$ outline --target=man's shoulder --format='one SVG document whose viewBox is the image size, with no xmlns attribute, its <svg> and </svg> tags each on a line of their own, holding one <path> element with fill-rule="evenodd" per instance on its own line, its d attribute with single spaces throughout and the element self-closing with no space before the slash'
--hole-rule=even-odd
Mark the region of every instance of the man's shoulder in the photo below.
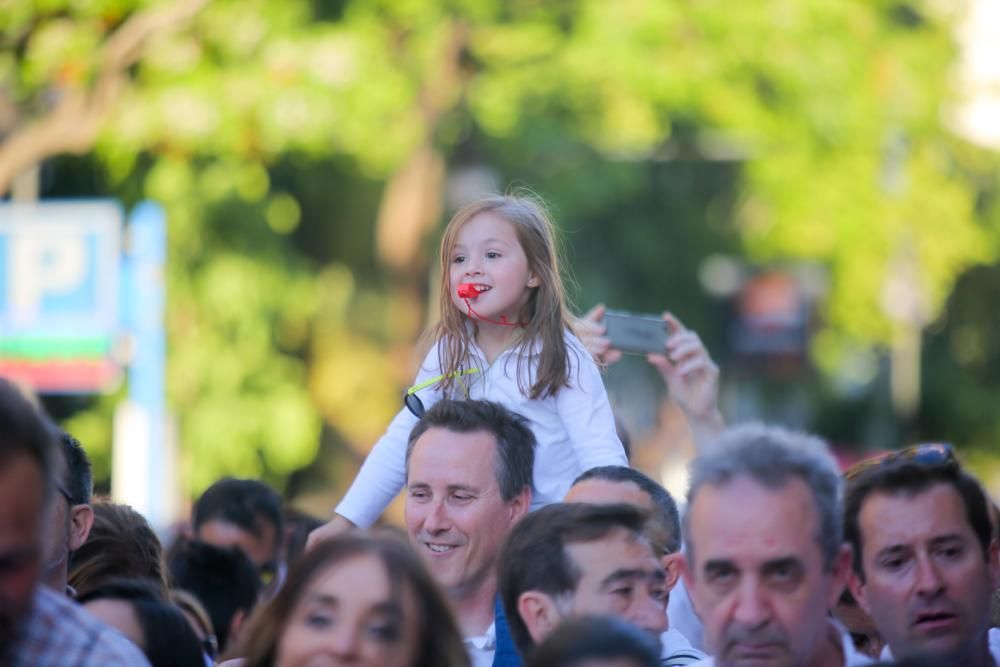
<svg viewBox="0 0 1000 667">
<path fill-rule="evenodd" d="M 35 594 L 33 608 L 15 648 L 13 664 L 17 667 L 60 667 L 71 664 L 78 667 L 148 667 L 149 663 L 139 649 L 127 639 L 99 621 L 74 603 L 40 585 Z"/>
</svg>

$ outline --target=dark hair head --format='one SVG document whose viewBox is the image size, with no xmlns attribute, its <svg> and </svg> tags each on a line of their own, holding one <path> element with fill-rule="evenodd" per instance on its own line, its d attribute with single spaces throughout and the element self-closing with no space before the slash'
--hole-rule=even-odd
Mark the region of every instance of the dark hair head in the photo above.
<svg viewBox="0 0 1000 667">
<path fill-rule="evenodd" d="M 84 449 L 79 441 L 67 432 L 61 431 L 61 438 L 62 452 L 66 463 L 65 478 L 65 487 L 71 497 L 71 503 L 77 505 L 91 504 L 92 500 L 93 486 L 91 463 Z"/>
<path fill-rule="evenodd" d="M 18 387 L 8 380 L 0 377 L 0 465 L 4 465 L 14 456 L 20 454 L 26 455 L 39 466 L 44 484 L 42 491 L 46 502 L 50 499 L 54 489 L 54 476 L 61 468 L 55 456 L 57 444 L 57 432 L 55 427 L 41 411 L 25 397 Z"/>
<path fill-rule="evenodd" d="M 591 479 L 620 483 L 632 483 L 649 496 L 654 509 L 650 515 L 648 530 L 651 526 L 658 539 L 651 540 L 655 547 L 669 554 L 678 552 L 681 547 L 681 532 L 679 514 L 675 500 L 663 486 L 638 470 L 625 466 L 610 465 L 589 469 L 576 478 L 572 485 Z"/>
<path fill-rule="evenodd" d="M 192 522 L 196 532 L 205 523 L 211 520 L 221 520 L 235 525 L 259 538 L 263 536 L 261 522 L 264 521 L 274 526 L 275 538 L 280 545 L 284 528 L 281 498 L 272 488 L 260 481 L 251 479 L 224 478 L 209 486 L 194 504 Z"/>
<path fill-rule="evenodd" d="M 93 505 L 94 521 L 88 540 L 70 556 L 68 582 L 81 596 L 113 579 L 120 578 L 147 580 L 159 591 L 160 598 L 166 600 L 168 592 L 161 543 L 153 530 L 144 517 L 129 506 L 107 502 L 98 502 Z"/>
<path fill-rule="evenodd" d="M 211 620 L 220 650 L 225 650 L 229 638 L 228 634 L 233 617 L 240 611 L 248 613 L 255 607 L 261 588 L 261 582 L 254 564 L 243 551 L 235 547 L 225 548 L 201 542 L 182 540 L 175 544 L 168 557 L 168 566 L 174 587 L 191 593 L 203 605 Z"/>
<path fill-rule="evenodd" d="M 836 461 L 823 441 L 813 436 L 779 427 L 755 423 L 749 423 L 727 429 L 715 442 L 712 448 L 692 461 L 688 495 L 688 509 L 692 507 L 699 491 L 705 486 L 723 486 L 736 479 L 747 478 L 767 489 L 783 489 L 791 480 L 798 479 L 808 488 L 813 499 L 817 518 L 816 539 L 826 567 L 831 568 L 842 546 L 841 478 Z M 697 546 L 690 538 L 690 510 L 683 523 L 686 549 L 692 560 Z"/>
<path fill-rule="evenodd" d="M 78 597 L 77 602 L 83 604 L 99 600 L 117 600 L 129 603 L 136 614 L 143 636 L 142 649 L 152 667 L 197 667 L 205 663 L 201 644 L 180 609 L 162 598 L 158 589 L 148 581 L 124 579 L 112 579 Z"/>
<path fill-rule="evenodd" d="M 246 659 L 245 667 L 268 667 L 273 664 L 277 647 L 293 611 L 308 592 L 311 585 L 329 569 L 352 558 L 366 555 L 375 556 L 384 566 L 394 596 L 402 595 L 404 589 L 412 593 L 417 609 L 414 619 L 404 618 L 404 622 L 420 624 L 419 654 L 413 664 L 440 667 L 468 667 L 469 661 L 460 633 L 447 603 L 416 553 L 401 539 L 385 534 L 349 534 L 325 541 L 305 554 L 291 569 L 284 585 L 275 597 L 257 610 L 242 633 L 241 645 L 235 653 Z"/>
<path fill-rule="evenodd" d="M 844 533 L 854 552 L 854 570 L 864 580 L 862 549 L 863 545 L 859 519 L 865 500 L 873 494 L 878 493 L 912 498 L 939 484 L 951 486 L 964 502 L 967 520 L 978 540 L 986 558 L 993 533 L 993 528 L 989 514 L 987 497 L 978 482 L 955 461 L 936 463 L 924 463 L 908 459 L 898 459 L 870 466 L 847 483 L 844 505 Z"/>
<path fill-rule="evenodd" d="M 495 463 L 496 477 L 503 501 L 511 501 L 526 489 L 531 489 L 536 439 L 525 418 L 495 402 L 478 400 L 442 400 L 430 408 L 411 431 L 406 452 L 407 478 L 409 473 L 409 463 L 416 441 L 431 428 L 442 428 L 456 433 L 487 432 L 495 437 L 497 444 L 497 453 Z"/>
<path fill-rule="evenodd" d="M 541 591 L 552 597 L 574 592 L 582 575 L 577 565 L 566 552 L 565 547 L 570 544 L 600 540 L 615 530 L 621 529 L 640 536 L 647 515 L 636 507 L 625 504 L 607 504 L 554 503 L 529 514 L 512 527 L 499 556 L 499 591 L 513 639 L 523 656 L 533 643 L 526 626 L 517 611 L 518 599 L 525 591 Z"/>
<path fill-rule="evenodd" d="M 607 616 L 586 616 L 565 620 L 530 653 L 525 667 L 582 667 L 593 664 L 598 660 L 625 660 L 635 667 L 660 667 L 660 648 L 657 642 L 646 633 L 618 618 Z"/>
</svg>

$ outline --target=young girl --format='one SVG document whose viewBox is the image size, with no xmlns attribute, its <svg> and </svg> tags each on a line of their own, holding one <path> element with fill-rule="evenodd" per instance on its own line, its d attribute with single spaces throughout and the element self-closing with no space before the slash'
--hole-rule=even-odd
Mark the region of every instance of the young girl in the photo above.
<svg viewBox="0 0 1000 667">
<path fill-rule="evenodd" d="M 561 282 L 552 223 L 539 203 L 528 197 L 498 195 L 479 200 L 461 209 L 448 224 L 441 245 L 440 321 L 433 330 L 435 344 L 423 362 L 403 408 L 374 447 L 336 511 L 338 515 L 329 526 L 347 527 L 345 520 L 364 528 L 374 523 L 405 483 L 405 454 L 408 435 L 425 408 L 443 398 L 492 400 L 529 419 L 536 438 L 533 507 L 560 501 L 577 475 L 591 467 L 628 464 L 616 432 L 608 398 L 595 361 L 573 334 Z"/>
</svg>

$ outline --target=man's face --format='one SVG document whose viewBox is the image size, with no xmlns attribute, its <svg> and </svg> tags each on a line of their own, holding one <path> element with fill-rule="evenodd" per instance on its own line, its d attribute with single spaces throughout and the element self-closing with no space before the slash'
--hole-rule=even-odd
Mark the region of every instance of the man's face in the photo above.
<svg viewBox="0 0 1000 667">
<path fill-rule="evenodd" d="M 985 646 L 991 595 L 998 582 L 997 549 L 992 545 L 988 560 L 968 521 L 962 497 L 948 484 L 938 484 L 915 496 L 874 493 L 863 502 L 858 519 L 861 541 L 864 582 L 855 582 L 855 596 L 870 614 L 896 658 L 917 654 L 957 658 L 975 648 L 977 641 Z"/>
<path fill-rule="evenodd" d="M 668 595 L 665 571 L 656 559 L 648 542 L 624 529 L 617 529 L 600 540 L 568 544 L 565 548 L 567 555 L 576 566 L 581 575 L 570 605 L 571 615 L 576 616 L 599 614 L 617 616 L 658 638 L 667 628 L 666 606 Z"/>
<path fill-rule="evenodd" d="M 841 592 L 850 554 L 846 550 L 839 556 L 831 571 L 826 570 L 817 540 L 819 521 L 812 495 L 803 481 L 794 478 L 778 489 L 769 489 L 744 476 L 721 485 L 706 485 L 698 491 L 689 509 L 691 561 L 687 563 L 685 576 L 695 607 L 705 625 L 705 638 L 720 667 L 744 665 L 779 667 L 809 664 L 827 644 L 827 613 Z"/>
<path fill-rule="evenodd" d="M 9 642 L 16 630 L 16 622 L 25 616 L 31 605 L 35 588 L 41 574 L 46 522 L 42 472 L 36 463 L 25 454 L 15 454 L 0 465 L 0 649 Z"/>
<path fill-rule="evenodd" d="M 197 540 L 223 548 L 236 547 L 243 551 L 255 565 L 265 585 L 270 588 L 279 585 L 283 568 L 283 559 L 281 546 L 274 523 L 259 517 L 257 524 L 259 534 L 255 534 L 236 524 L 220 519 L 210 519 L 202 523 L 196 531 L 195 536 Z"/>
<path fill-rule="evenodd" d="M 484 581 L 495 580 L 496 561 L 503 541 L 512 526 L 528 509 L 531 493 L 527 491 L 509 501 L 502 499 L 495 473 L 496 438 L 488 432 L 456 433 L 443 428 L 434 427 L 427 430 L 415 443 L 409 462 L 405 508 L 405 522 L 411 542 L 428 564 L 437 581 L 453 596 L 476 590 Z"/>
</svg>

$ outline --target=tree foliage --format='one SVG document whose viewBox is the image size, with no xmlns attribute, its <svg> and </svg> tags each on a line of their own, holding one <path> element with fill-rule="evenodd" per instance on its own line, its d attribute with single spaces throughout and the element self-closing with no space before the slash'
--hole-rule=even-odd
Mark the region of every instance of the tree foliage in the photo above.
<svg viewBox="0 0 1000 667">
<path fill-rule="evenodd" d="M 47 154 L 86 151 L 106 190 L 130 203 L 149 196 L 165 203 L 170 221 L 169 306 L 169 390 L 195 491 L 222 473 L 285 475 L 309 462 L 317 452 L 321 415 L 336 438 L 362 453 L 387 422 L 413 369 L 413 339 L 428 319 L 434 236 L 448 210 L 448 176 L 471 164 L 492 166 L 500 182 L 526 182 L 550 200 L 566 227 L 584 304 L 600 297 L 643 308 L 689 303 L 694 323 L 708 321 L 695 277 L 701 258 L 721 248 L 760 263 L 807 260 L 826 267 L 830 281 L 814 358 L 833 373 L 850 349 L 887 343 L 895 325 L 886 302 L 902 255 L 910 259 L 924 322 L 935 319 L 963 271 L 996 260 L 999 218 L 981 194 L 996 158 L 965 147 L 947 128 L 956 51 L 951 10 L 939 2 L 772 0 L 761 2 L 452 0 L 313 1 L 217 0 L 162 19 L 174 2 L 106 0 L 83 2 L 7 0 L 1 13 L 0 164 L 26 133 L 55 116 L 73 95 L 104 100 L 95 139 L 52 148 Z M 107 92 L 108 46 L 142 20 L 158 16 L 162 22 L 134 39 Z"/>
</svg>

